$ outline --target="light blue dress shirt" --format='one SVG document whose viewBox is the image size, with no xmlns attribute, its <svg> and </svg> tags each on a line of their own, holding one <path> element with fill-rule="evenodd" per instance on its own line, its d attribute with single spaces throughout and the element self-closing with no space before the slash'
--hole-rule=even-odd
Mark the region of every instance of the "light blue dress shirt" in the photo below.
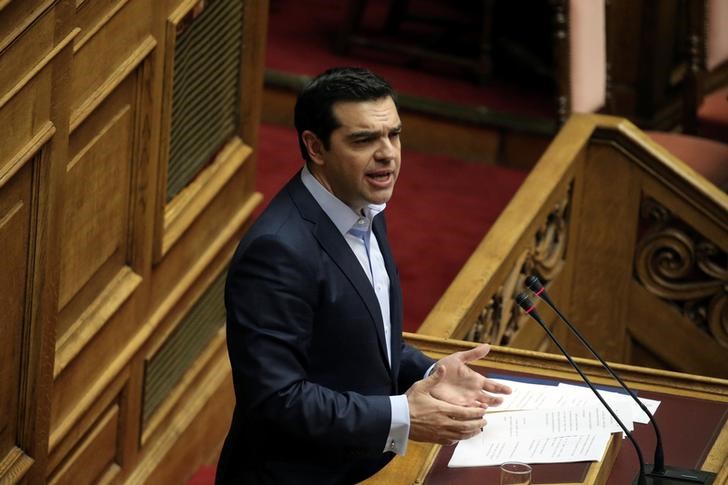
<svg viewBox="0 0 728 485">
<path fill-rule="evenodd" d="M 304 165 L 301 175 L 302 182 L 322 209 L 331 220 L 347 242 L 373 286 L 382 314 L 388 356 L 391 366 L 391 326 L 389 296 L 390 281 L 376 237 L 371 230 L 373 218 L 386 208 L 386 204 L 369 204 L 360 215 L 323 187 Z M 406 450 L 410 424 L 408 403 L 405 394 L 396 396 L 389 396 L 391 404 L 391 417 L 390 432 L 383 451 L 390 451 L 403 455 Z"/>
</svg>

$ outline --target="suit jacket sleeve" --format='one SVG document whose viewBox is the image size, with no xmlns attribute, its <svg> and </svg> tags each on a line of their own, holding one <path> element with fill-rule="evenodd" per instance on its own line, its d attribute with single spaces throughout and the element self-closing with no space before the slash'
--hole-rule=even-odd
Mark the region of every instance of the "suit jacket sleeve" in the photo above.
<svg viewBox="0 0 728 485">
<path fill-rule="evenodd" d="M 289 438 L 316 446 L 342 448 L 357 452 L 382 453 L 389 430 L 391 415 L 389 396 L 371 396 L 349 391 L 337 391 L 310 381 L 308 371 L 312 357 L 310 353 L 312 333 L 318 301 L 316 257 L 302 254 L 302 248 L 286 243 L 273 234 L 257 237 L 231 264 L 226 290 L 228 344 L 238 408 L 246 420 L 274 435 L 277 430 Z"/>
<path fill-rule="evenodd" d="M 399 376 L 399 389 L 406 390 L 417 381 L 425 378 L 424 374 L 436 361 L 426 356 L 419 350 L 407 344 L 402 341 L 401 360 Z"/>
</svg>

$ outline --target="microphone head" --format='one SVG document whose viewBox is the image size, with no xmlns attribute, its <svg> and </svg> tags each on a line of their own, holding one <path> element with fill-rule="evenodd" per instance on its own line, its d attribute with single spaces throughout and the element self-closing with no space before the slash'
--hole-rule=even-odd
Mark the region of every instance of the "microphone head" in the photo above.
<svg viewBox="0 0 728 485">
<path fill-rule="evenodd" d="M 539 278 L 534 275 L 530 275 L 532 276 L 527 277 L 525 281 L 525 284 L 527 288 L 534 292 L 537 292 L 543 289 L 543 286 L 539 279 Z"/>
<path fill-rule="evenodd" d="M 517 296 L 515 301 L 522 309 L 528 312 L 533 308 L 533 304 L 525 292 L 520 292 Z"/>
</svg>

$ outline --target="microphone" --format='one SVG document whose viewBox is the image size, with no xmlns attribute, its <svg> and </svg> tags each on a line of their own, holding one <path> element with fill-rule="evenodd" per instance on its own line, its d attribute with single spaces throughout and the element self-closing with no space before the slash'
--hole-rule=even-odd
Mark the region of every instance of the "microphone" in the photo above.
<svg viewBox="0 0 728 485">
<path fill-rule="evenodd" d="M 540 317 L 529 297 L 524 293 L 520 293 L 516 298 L 517 304 L 540 325 L 572 366 L 596 396 L 618 424 L 629 439 L 634 447 L 639 461 L 640 469 L 639 474 L 636 481 L 637 485 L 647 485 L 644 470 L 645 469 L 643 456 L 640 448 L 627 428 L 614 411 L 599 393 L 592 383 L 589 379 Z"/>
<path fill-rule="evenodd" d="M 603 359 L 587 340 L 552 301 L 538 277 L 531 275 L 526 279 L 525 284 L 535 295 L 543 300 L 554 311 L 570 330 L 639 406 L 648 417 L 656 435 L 656 444 L 654 456 L 654 464 L 648 466 L 646 470 L 641 461 L 640 475 L 644 473 L 651 483 L 657 483 L 667 485 L 684 483 L 711 484 L 716 474 L 706 471 L 665 466 L 662 437 L 656 420 L 653 415 L 644 404 Z M 633 483 L 638 482 L 638 476 Z"/>
</svg>

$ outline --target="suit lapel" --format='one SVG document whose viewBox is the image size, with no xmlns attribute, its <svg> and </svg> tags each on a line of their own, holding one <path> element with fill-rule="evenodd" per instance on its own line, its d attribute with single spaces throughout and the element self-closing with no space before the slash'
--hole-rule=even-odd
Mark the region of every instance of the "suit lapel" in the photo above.
<svg viewBox="0 0 728 485">
<path fill-rule="evenodd" d="M 304 219 L 312 223 L 312 233 L 322 247 L 335 263 L 350 282 L 364 303 L 370 315 L 378 339 L 381 355 L 385 362 L 388 362 L 381 310 L 373 288 L 359 262 L 344 238 L 335 226 L 308 191 L 300 180 L 300 174 L 297 174 L 288 186 L 289 193 Z"/>
<path fill-rule="evenodd" d="M 393 373 L 393 378 L 398 373 L 400 354 L 400 349 L 399 344 L 402 331 L 402 321 L 403 317 L 402 296 L 398 273 L 388 241 L 384 214 L 381 213 L 374 218 L 373 225 L 373 231 L 377 239 L 385 264 L 386 269 L 390 280 L 390 317 L 391 333 L 390 331 L 392 345 L 391 354 L 391 370 Z"/>
</svg>

